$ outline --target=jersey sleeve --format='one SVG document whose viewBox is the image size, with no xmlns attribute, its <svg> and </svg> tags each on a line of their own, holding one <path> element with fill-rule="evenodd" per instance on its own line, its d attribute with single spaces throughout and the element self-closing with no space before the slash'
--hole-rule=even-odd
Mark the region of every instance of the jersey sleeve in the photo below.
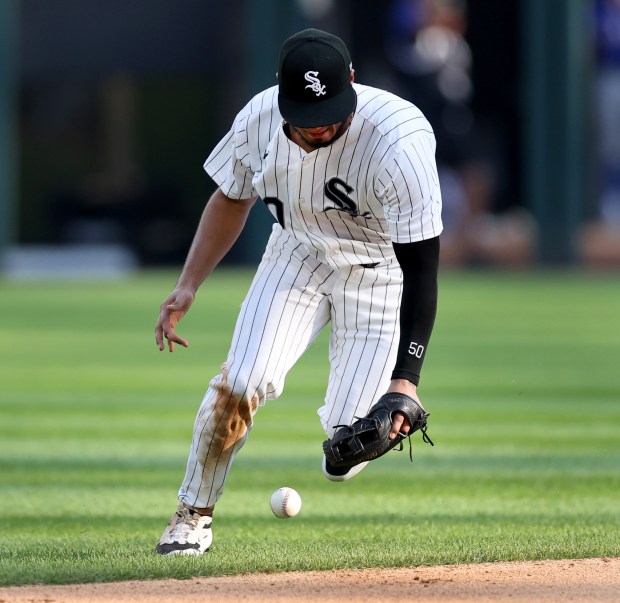
<svg viewBox="0 0 620 603">
<path fill-rule="evenodd" d="M 248 116 L 242 112 L 236 118 L 231 129 L 214 148 L 204 164 L 205 171 L 210 175 L 226 196 L 235 199 L 243 199 L 256 196 L 252 183 L 253 176 L 248 163 L 244 161 L 243 151 L 247 146 L 247 140 L 244 144 L 244 136 L 247 131 Z"/>
<path fill-rule="evenodd" d="M 397 146 L 393 146 L 382 162 L 383 168 L 379 173 L 376 183 L 380 191 L 390 235 L 393 243 L 410 243 L 437 237 L 443 229 L 441 216 L 442 202 L 439 181 L 435 159 L 435 139 L 431 133 L 419 133 Z"/>
</svg>

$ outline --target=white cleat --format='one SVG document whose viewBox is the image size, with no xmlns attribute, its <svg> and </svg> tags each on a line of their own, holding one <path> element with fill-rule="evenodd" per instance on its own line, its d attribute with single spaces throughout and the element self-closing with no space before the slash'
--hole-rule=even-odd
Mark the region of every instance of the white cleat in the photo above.
<svg viewBox="0 0 620 603">
<path fill-rule="evenodd" d="M 171 518 L 155 550 L 160 555 L 201 555 L 210 548 L 212 541 L 212 517 L 198 514 L 183 503 L 180 503 L 176 512 Z"/>
<path fill-rule="evenodd" d="M 333 467 L 323 455 L 322 469 L 326 478 L 332 481 L 337 482 L 347 481 L 359 473 L 365 468 L 369 461 L 360 463 L 351 467 Z"/>
</svg>

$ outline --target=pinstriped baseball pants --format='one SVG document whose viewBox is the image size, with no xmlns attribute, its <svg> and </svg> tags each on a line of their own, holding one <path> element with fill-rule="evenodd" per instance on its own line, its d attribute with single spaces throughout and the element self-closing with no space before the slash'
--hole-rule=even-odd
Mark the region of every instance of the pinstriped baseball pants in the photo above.
<svg viewBox="0 0 620 603">
<path fill-rule="evenodd" d="M 239 314 L 229 354 L 220 374 L 211 381 L 196 417 L 186 473 L 179 491 L 179 499 L 194 508 L 212 507 L 222 494 L 228 472 L 236 454 L 246 441 L 259 405 L 282 394 L 287 373 L 325 326 L 331 322 L 329 349 L 330 373 L 324 403 L 317 411 L 327 436 L 332 436 L 335 425 L 350 424 L 355 418 L 366 415 L 370 407 L 387 388 L 395 360 L 399 334 L 398 319 L 402 285 L 402 273 L 397 263 L 370 269 L 354 266 L 336 270 L 310 256 L 304 246 L 276 225 Z"/>
</svg>

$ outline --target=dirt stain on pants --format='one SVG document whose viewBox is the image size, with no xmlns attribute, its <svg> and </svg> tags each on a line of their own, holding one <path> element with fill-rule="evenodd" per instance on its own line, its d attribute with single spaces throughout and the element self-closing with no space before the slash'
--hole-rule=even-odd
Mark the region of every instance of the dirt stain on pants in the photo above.
<svg viewBox="0 0 620 603">
<path fill-rule="evenodd" d="M 239 387 L 232 388 L 228 382 L 226 369 L 222 367 L 222 374 L 211 381 L 210 386 L 200 408 L 195 422 L 193 440 L 184 481 L 179 491 L 180 500 L 193 507 L 203 508 L 212 507 L 221 495 L 228 472 L 236 454 L 244 444 L 253 423 L 253 417 L 258 407 L 260 398 L 256 391 L 249 395 L 247 388 L 243 391 Z"/>
</svg>

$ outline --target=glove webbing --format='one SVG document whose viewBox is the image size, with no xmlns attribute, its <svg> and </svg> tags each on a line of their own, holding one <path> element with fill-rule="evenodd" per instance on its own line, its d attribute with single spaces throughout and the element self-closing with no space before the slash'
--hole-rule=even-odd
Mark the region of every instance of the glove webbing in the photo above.
<svg viewBox="0 0 620 603">
<path fill-rule="evenodd" d="M 408 439 L 410 461 L 413 462 L 413 458 L 411 436 L 414 432 L 413 427 L 408 434 L 401 433 L 397 434 L 402 438 L 399 444 L 399 448 L 395 448 L 392 450 L 401 452 L 404 448 L 402 440 L 406 438 Z M 434 446 L 433 442 L 427 434 L 427 426 L 426 424 L 418 429 L 422 432 L 422 438 L 423 442 Z M 351 447 L 357 452 L 361 449 L 359 445 L 355 440 L 356 433 L 354 432 L 349 441 L 349 445 L 355 444 L 357 445 Z M 361 417 L 354 416 L 354 420 L 358 420 L 365 419 L 371 422 L 376 423 L 374 418 Z M 345 427 L 349 429 L 350 425 L 334 425 L 334 430 Z"/>
</svg>

